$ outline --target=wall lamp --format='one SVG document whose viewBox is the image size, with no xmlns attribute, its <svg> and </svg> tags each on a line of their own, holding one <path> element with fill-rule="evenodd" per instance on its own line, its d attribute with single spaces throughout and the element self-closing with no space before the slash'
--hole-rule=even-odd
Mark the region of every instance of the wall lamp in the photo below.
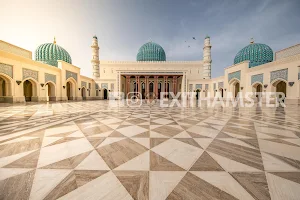
<svg viewBox="0 0 300 200">
<path fill-rule="evenodd" d="M 16 82 L 19 86 L 20 85 L 22 81 L 17 80 Z"/>
</svg>

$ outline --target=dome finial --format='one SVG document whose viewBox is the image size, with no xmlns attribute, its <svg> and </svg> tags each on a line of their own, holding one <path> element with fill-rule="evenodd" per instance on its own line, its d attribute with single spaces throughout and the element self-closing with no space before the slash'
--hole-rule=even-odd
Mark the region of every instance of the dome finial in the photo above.
<svg viewBox="0 0 300 200">
<path fill-rule="evenodd" d="M 54 39 L 53 43 L 56 44 L 56 39 L 54 35 Z"/>
<path fill-rule="evenodd" d="M 254 39 L 252 37 L 250 40 L 250 44 L 253 44 L 254 43 Z"/>
</svg>

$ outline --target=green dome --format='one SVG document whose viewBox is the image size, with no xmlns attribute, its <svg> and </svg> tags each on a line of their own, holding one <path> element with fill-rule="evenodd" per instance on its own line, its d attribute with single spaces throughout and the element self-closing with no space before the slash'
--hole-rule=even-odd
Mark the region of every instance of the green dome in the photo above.
<svg viewBox="0 0 300 200">
<path fill-rule="evenodd" d="M 56 44 L 55 40 L 54 43 L 46 43 L 39 46 L 37 48 L 35 52 L 35 60 L 38 61 L 54 66 L 58 67 L 58 63 L 57 60 L 62 60 L 68 63 L 72 64 L 72 61 L 70 56 L 68 52 L 63 48 Z"/>
<path fill-rule="evenodd" d="M 234 64 L 237 64 L 242 62 L 248 60 L 250 61 L 249 66 L 249 68 L 264 64 L 273 61 L 273 51 L 268 45 L 264 44 L 257 43 L 251 42 L 252 43 L 248 45 L 238 52 L 234 59 Z"/>
<path fill-rule="evenodd" d="M 166 61 L 166 55 L 164 50 L 160 45 L 153 42 L 149 42 L 141 46 L 138 52 L 137 57 L 137 61 Z"/>
</svg>

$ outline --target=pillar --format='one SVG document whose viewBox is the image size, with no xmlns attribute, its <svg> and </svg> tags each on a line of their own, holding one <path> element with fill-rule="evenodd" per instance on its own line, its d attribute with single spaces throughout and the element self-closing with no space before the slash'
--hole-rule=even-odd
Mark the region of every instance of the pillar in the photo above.
<svg viewBox="0 0 300 200">
<path fill-rule="evenodd" d="M 157 99 L 158 97 L 159 94 L 158 93 L 158 76 L 154 76 L 154 92 Z"/>
<path fill-rule="evenodd" d="M 145 80 L 146 88 L 145 86 L 146 97 L 149 93 L 149 76 L 145 76 Z"/>
<path fill-rule="evenodd" d="M 125 93 L 126 97 L 127 97 L 127 96 L 130 91 L 130 76 L 126 76 L 126 82 L 125 87 L 126 87 L 125 92 L 126 94 Z"/>
</svg>

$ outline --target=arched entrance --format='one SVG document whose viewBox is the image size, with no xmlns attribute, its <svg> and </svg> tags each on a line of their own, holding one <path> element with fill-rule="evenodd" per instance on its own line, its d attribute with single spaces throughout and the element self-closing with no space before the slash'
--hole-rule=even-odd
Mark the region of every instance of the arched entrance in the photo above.
<svg viewBox="0 0 300 200">
<path fill-rule="evenodd" d="M 238 82 L 236 82 L 234 86 L 234 97 L 237 97 L 239 92 L 240 92 L 240 83 Z"/>
<path fill-rule="evenodd" d="M 105 99 L 107 99 L 107 89 L 105 89 L 103 90 L 104 98 Z"/>
<path fill-rule="evenodd" d="M 83 87 L 82 86 L 81 91 L 82 100 L 86 100 L 86 89 L 87 88 Z"/>
<path fill-rule="evenodd" d="M 279 80 L 275 82 L 274 81 L 273 85 L 275 88 L 275 92 L 278 93 L 282 93 L 284 94 L 284 98 L 288 97 L 287 96 L 286 91 L 287 85 L 285 81 Z M 276 94 L 276 97 L 281 99 L 282 97 L 282 95 L 280 94 Z"/>
<path fill-rule="evenodd" d="M 36 101 L 36 98 L 34 97 L 37 97 L 36 90 L 36 84 L 33 80 L 29 79 L 23 82 L 23 91 L 26 103 L 27 102 L 32 101 Z"/>
<path fill-rule="evenodd" d="M 160 99 L 161 87 L 162 86 L 161 82 L 157 84 L 159 85 L 157 86 L 158 88 L 158 99 Z"/>
<path fill-rule="evenodd" d="M 149 97 L 152 98 L 153 98 L 154 94 L 153 96 L 154 89 L 154 85 L 153 82 L 150 82 L 149 87 Z"/>
<path fill-rule="evenodd" d="M 219 91 L 221 95 L 222 99 L 224 94 L 223 88 L 220 88 Z"/>
<path fill-rule="evenodd" d="M 196 99 L 198 100 L 200 97 L 200 89 L 197 89 L 196 92 Z"/>
<path fill-rule="evenodd" d="M 145 83 L 143 82 L 141 87 L 142 91 L 142 99 L 145 99 L 145 94 L 146 96 L 145 92 L 146 94 Z"/>
<path fill-rule="evenodd" d="M 76 84 L 75 79 L 71 78 L 69 78 L 66 83 L 66 91 L 67 99 L 70 100 L 75 100 L 76 98 Z"/>
<path fill-rule="evenodd" d="M 253 86 L 255 94 L 255 97 L 258 99 L 256 100 L 260 100 L 260 99 L 262 95 L 262 84 L 260 83 L 255 83 Z"/>
<path fill-rule="evenodd" d="M 47 82 L 45 86 L 47 91 L 48 101 L 55 101 L 56 99 L 55 84 L 51 82 Z"/>
<path fill-rule="evenodd" d="M 1 75 L 0 73 L 0 102 L 11 102 L 12 100 L 11 96 L 12 96 L 11 90 L 12 91 L 11 87 L 11 85 L 12 87 L 10 78 L 6 77 L 6 75 Z"/>
</svg>

